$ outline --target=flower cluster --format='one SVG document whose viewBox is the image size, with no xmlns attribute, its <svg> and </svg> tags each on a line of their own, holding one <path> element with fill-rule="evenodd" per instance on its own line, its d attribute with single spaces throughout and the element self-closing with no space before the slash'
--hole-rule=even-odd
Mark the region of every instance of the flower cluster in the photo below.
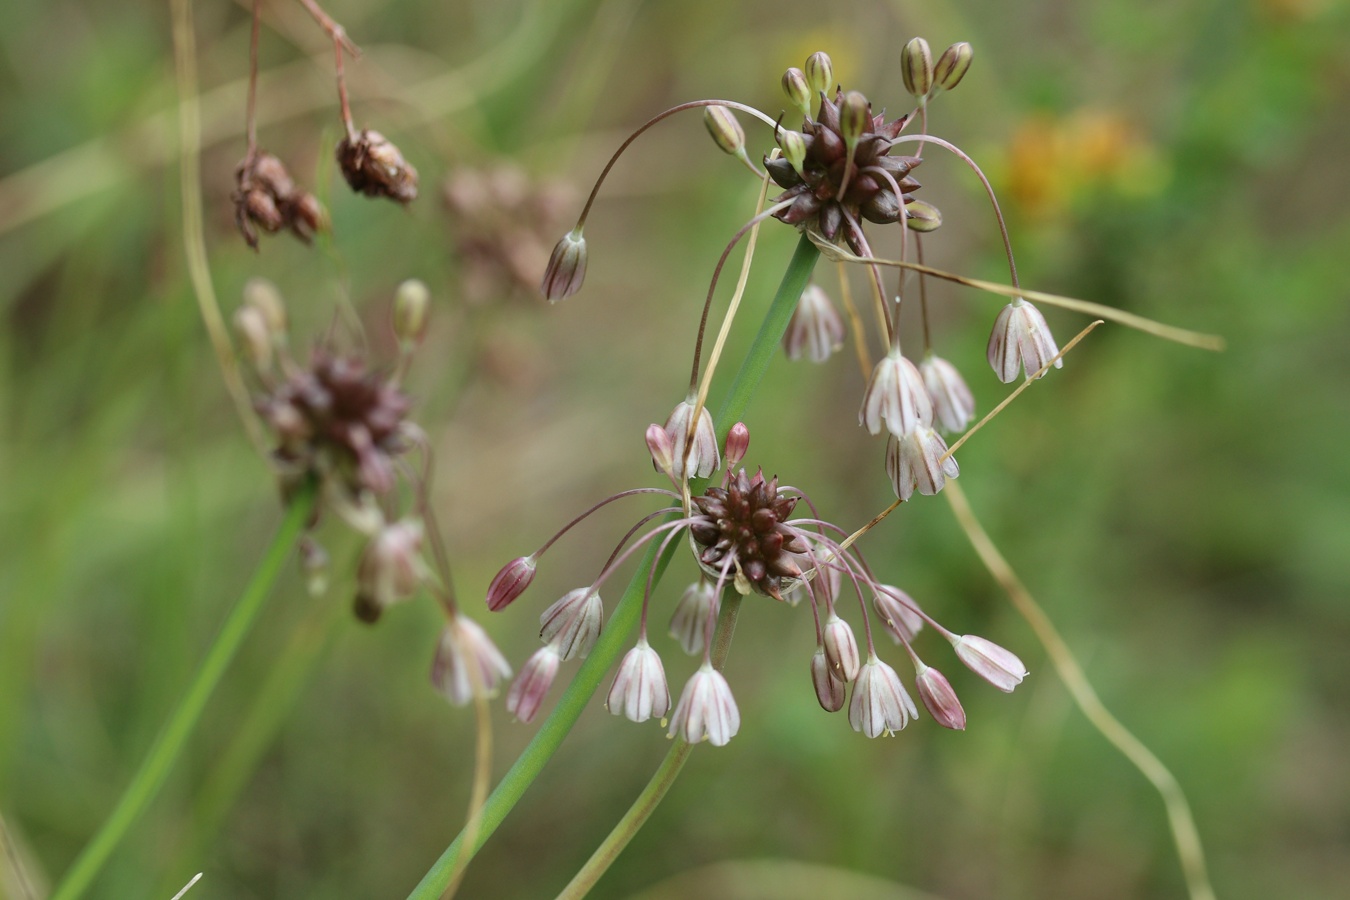
<svg viewBox="0 0 1350 900">
<path fill-rule="evenodd" d="M 439 571 L 426 564 L 424 551 L 437 536 L 428 503 L 429 447 L 421 430 L 409 417 L 412 402 L 399 383 L 426 328 L 430 293 L 419 281 L 406 282 L 397 289 L 392 320 L 402 351 L 397 365 L 386 369 L 369 366 L 360 354 L 339 350 L 331 339 L 316 346 L 303 366 L 290 353 L 287 314 L 279 292 L 269 282 L 255 280 L 246 285 L 244 301 L 233 321 L 258 390 L 254 405 L 275 439 L 271 457 L 280 477 L 283 494 L 291 494 L 303 484 L 317 481 L 325 505 L 364 539 L 356 571 L 355 616 L 368 624 L 377 621 L 386 609 L 426 588 L 439 598 L 448 618 L 433 663 L 432 680 L 454 704 L 467 703 L 477 692 L 490 693 L 512 670 L 483 629 L 459 613 L 441 554 L 433 552 Z M 327 557 L 311 533 L 304 538 L 302 561 L 312 583 L 323 583 Z M 411 467 L 406 456 L 416 448 L 427 458 L 420 472 Z M 407 483 L 413 502 L 408 507 L 401 498 L 398 484 Z"/>
<path fill-rule="evenodd" d="M 673 610 L 669 632 L 688 654 L 702 654 L 702 661 L 685 686 L 669 717 L 668 732 L 691 742 L 727 743 L 739 729 L 740 713 L 728 682 L 713 662 L 713 637 L 724 591 L 769 597 L 795 606 L 805 597 L 816 624 L 816 645 L 809 667 L 817 701 L 829 713 L 847 706 L 850 725 L 870 738 L 898 731 L 917 715 L 917 707 L 896 670 L 880 658 L 873 640 L 872 616 L 907 654 L 914 668 L 914 688 L 935 721 L 948 728 L 964 729 L 965 713 L 948 679 L 920 658 L 913 641 L 926 623 L 951 644 L 959 660 L 996 687 L 1010 692 L 1027 672 L 1015 655 L 985 639 L 946 630 L 900 589 L 880 583 L 843 529 L 816 517 L 792 517 L 800 500 L 816 508 L 801 491 L 737 466 L 748 448 L 749 431 L 740 423 L 729 432 L 726 448 L 727 468 L 721 480 L 698 496 L 657 489 L 633 489 L 606 499 L 576 519 L 533 554 L 509 562 L 488 587 L 488 608 L 499 611 L 521 596 L 534 579 L 539 559 L 560 536 L 595 510 L 620 498 L 641 494 L 664 497 L 669 505 L 643 518 L 617 546 L 593 583 L 566 593 L 540 615 L 542 647 L 524 665 L 508 692 L 507 708 L 524 722 L 534 718 L 564 661 L 589 654 L 601 632 L 605 615 L 599 589 L 612 573 L 642 546 L 658 540 L 662 549 L 685 534 L 701 573 Z M 664 665 L 649 640 L 647 626 L 651 579 L 649 574 L 637 643 L 622 659 L 606 700 L 610 711 L 636 722 L 665 717 L 671 706 Z M 672 469 L 674 441 L 666 428 L 652 424 L 646 436 L 655 463 L 680 484 Z M 865 637 L 865 657 L 842 611 L 856 599 Z M 639 535 L 643 525 L 664 514 L 664 520 Z"/>
</svg>

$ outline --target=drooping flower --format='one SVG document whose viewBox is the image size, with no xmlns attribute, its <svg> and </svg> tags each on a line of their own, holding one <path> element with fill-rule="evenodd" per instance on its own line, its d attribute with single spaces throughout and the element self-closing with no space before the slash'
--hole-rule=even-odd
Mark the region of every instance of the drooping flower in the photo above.
<svg viewBox="0 0 1350 900">
<path fill-rule="evenodd" d="M 940 491 L 948 478 L 958 478 L 959 468 L 953 455 L 942 459 L 948 448 L 944 439 L 932 427 L 924 426 L 903 437 L 890 436 L 887 446 L 886 467 L 897 497 L 908 501 L 916 488 L 921 495 L 931 496 Z"/>
<path fill-rule="evenodd" d="M 663 717 L 670 708 L 669 690 L 660 657 L 643 636 L 639 638 L 637 645 L 624 656 L 608 695 L 606 704 L 612 714 L 621 714 L 633 722 L 643 722 L 654 716 L 658 718 Z"/>
<path fill-rule="evenodd" d="M 1009 383 L 1016 379 L 1020 369 L 1030 379 L 1057 355 L 1058 349 L 1044 317 L 1032 304 L 1018 298 L 1002 309 L 997 318 L 988 343 L 987 354 L 991 367 L 1002 382 Z M 1054 365 L 1057 369 L 1062 367 L 1062 359 L 1056 359 Z"/>
<path fill-rule="evenodd" d="M 466 705 L 474 696 L 475 686 L 489 696 L 493 695 L 501 681 L 512 676 L 511 667 L 484 630 L 472 620 L 462 615 L 454 615 L 443 630 L 433 662 L 431 677 L 432 683 L 454 706 Z"/>
<path fill-rule="evenodd" d="M 849 721 L 854 730 L 872 738 L 902 730 L 911 718 L 917 717 L 917 710 L 894 668 L 872 654 L 862 666 L 854 686 L 849 712 Z"/>
<path fill-rule="evenodd" d="M 668 734 L 672 737 L 678 734 L 691 744 L 707 739 L 713 746 L 724 746 L 739 731 L 740 715 L 728 683 L 722 674 L 706 661 L 686 684 L 670 721 Z"/>
<path fill-rule="evenodd" d="M 935 416 L 942 428 L 951 433 L 962 432 L 974 417 L 974 398 L 968 386 L 955 367 L 948 361 L 930 354 L 920 364 L 919 368 L 926 388 L 932 399 Z"/>
<path fill-rule="evenodd" d="M 880 434 L 883 421 L 891 434 L 900 438 L 932 423 L 933 411 L 932 402 L 918 369 L 897 350 L 893 350 L 875 365 L 859 413 L 859 423 L 866 426 L 871 434 Z"/>
</svg>

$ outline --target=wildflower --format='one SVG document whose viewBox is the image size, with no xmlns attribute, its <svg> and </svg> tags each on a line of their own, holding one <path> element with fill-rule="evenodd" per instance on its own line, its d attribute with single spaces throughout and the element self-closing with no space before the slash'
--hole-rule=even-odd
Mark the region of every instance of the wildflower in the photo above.
<svg viewBox="0 0 1350 900">
<path fill-rule="evenodd" d="M 973 49 L 968 42 L 958 42 L 947 47 L 934 65 L 934 88 L 950 91 L 958 85 L 969 69 L 973 58 Z"/>
<path fill-rule="evenodd" d="M 562 659 L 567 660 L 576 656 L 584 659 L 588 655 L 601 631 L 603 623 L 603 607 L 600 597 L 593 587 L 574 589 L 549 607 L 541 616 L 541 639 L 546 643 L 555 645 Z"/>
<path fill-rule="evenodd" d="M 785 332 L 783 342 L 789 359 L 796 360 L 805 355 L 811 362 L 822 363 L 841 347 L 845 336 L 845 328 L 841 317 L 823 290 L 813 283 L 808 285 L 800 298 Z"/>
<path fill-rule="evenodd" d="M 1028 675 L 1026 668 L 1018 657 L 1006 649 L 982 637 L 971 635 L 953 636 L 949 638 L 959 659 L 976 674 L 1000 690 L 1009 693 Z"/>
<path fill-rule="evenodd" d="M 874 608 L 882 619 L 887 631 L 896 643 L 907 643 L 913 641 L 925 623 L 918 611 L 918 605 L 903 591 L 891 585 L 879 584 L 874 593 Z"/>
<path fill-rule="evenodd" d="M 666 423 L 665 430 L 672 441 L 672 475 L 679 483 L 694 477 L 707 477 L 721 465 L 716 434 L 712 417 L 705 406 L 700 412 L 696 424 L 692 430 L 692 443 L 689 439 L 695 399 L 691 397 L 676 405 Z"/>
<path fill-rule="evenodd" d="M 732 111 L 722 106 L 709 106 L 704 109 L 704 123 L 719 148 L 729 155 L 739 156 L 744 154 L 746 141 L 744 132 Z"/>
<path fill-rule="evenodd" d="M 854 686 L 849 712 L 849 720 L 852 728 L 870 738 L 875 738 L 884 733 L 890 734 L 905 727 L 911 717 L 917 717 L 917 709 L 893 668 L 872 654 L 862 667 Z"/>
<path fill-rule="evenodd" d="M 431 682 L 453 705 L 463 706 L 473 699 L 475 689 L 483 691 L 485 695 L 493 695 L 501 681 L 512 674 L 509 664 L 482 628 L 472 620 L 461 615 L 454 615 L 443 629 L 433 663 L 431 674 Z"/>
<path fill-rule="evenodd" d="M 921 427 L 931 425 L 933 413 L 932 403 L 917 367 L 893 348 L 888 355 L 876 364 L 859 411 L 859 423 L 865 425 L 870 433 L 878 434 L 884 421 L 889 431 L 897 437 L 909 434 Z"/>
<path fill-rule="evenodd" d="M 860 665 L 859 649 L 853 632 L 846 622 L 832 611 L 823 631 L 823 648 L 833 676 L 844 682 L 852 681 L 858 676 Z"/>
<path fill-rule="evenodd" d="M 987 350 L 988 360 L 995 373 L 1004 384 L 1016 379 L 1019 369 L 1030 379 L 1057 355 L 1058 350 L 1044 317 L 1034 306 L 1018 297 L 1000 312 L 992 331 Z M 1062 359 L 1055 359 L 1055 368 L 1062 368 Z"/>
<path fill-rule="evenodd" d="M 544 698 L 556 677 L 562 657 L 557 646 L 548 644 L 533 654 L 526 662 L 508 690 L 506 709 L 523 722 L 528 723 L 535 717 Z"/>
<path fill-rule="evenodd" d="M 797 497 L 780 495 L 776 477 L 766 482 L 761 471 L 752 478 L 742 468 L 728 483 L 726 488 L 710 487 L 703 496 L 693 498 L 694 511 L 689 531 L 697 547 L 697 559 L 704 572 L 715 578 L 728 572 L 734 574 L 736 587 L 743 593 L 754 592 L 780 600 L 783 580 L 798 577 L 802 572 L 792 555 L 805 553 L 808 548 L 800 533 L 784 524 L 797 502 Z"/>
<path fill-rule="evenodd" d="M 971 391 L 955 367 L 948 361 L 930 353 L 920 364 L 919 368 L 926 388 L 933 402 L 934 413 L 942 428 L 953 433 L 962 431 L 974 419 L 974 400 Z"/>
<path fill-rule="evenodd" d="M 739 730 L 740 716 L 728 683 L 722 674 L 706 661 L 687 682 L 670 721 L 668 735 L 672 737 L 679 733 L 688 743 L 697 743 L 705 739 L 715 746 L 724 746 Z"/>
<path fill-rule="evenodd" d="M 902 51 L 901 58 L 903 82 L 907 91 L 917 98 L 924 98 L 931 92 L 934 75 L 934 69 L 931 51 L 927 42 L 921 37 L 915 37 L 906 44 Z"/>
<path fill-rule="evenodd" d="M 398 148 L 377 131 L 366 129 L 343 138 L 336 148 L 336 157 L 339 167 L 352 190 L 370 197 L 386 197 L 404 205 L 416 199 L 419 181 L 417 170 L 405 160 Z"/>
<path fill-rule="evenodd" d="M 939 671 L 916 660 L 916 686 L 921 700 L 926 708 L 936 721 L 944 727 L 955 730 L 964 730 L 966 722 L 965 713 L 954 690 L 948 681 Z"/>
<path fill-rule="evenodd" d="M 563 237 L 556 245 L 547 264 L 540 289 L 545 298 L 552 304 L 579 291 L 584 281 L 587 263 L 587 246 L 581 228 L 577 227 Z"/>
<path fill-rule="evenodd" d="M 376 622 L 384 608 L 413 594 L 423 580 L 424 568 L 420 555 L 424 534 L 421 522 L 410 518 L 383 527 L 368 543 L 358 567 L 356 609 L 358 617 L 367 622 Z"/>
<path fill-rule="evenodd" d="M 675 608 L 670 625 L 669 634 L 676 639 L 687 654 L 692 655 L 704 650 L 706 626 L 710 618 L 716 616 L 721 604 L 713 583 L 704 578 L 700 578 L 685 590 Z"/>
<path fill-rule="evenodd" d="M 945 441 L 932 427 L 924 426 L 903 437 L 890 436 L 887 446 L 886 467 L 897 497 L 902 500 L 909 500 L 916 487 L 921 495 L 934 495 L 942 489 L 947 478 L 956 478 L 959 474 L 959 468 L 954 457 L 941 458 L 949 450 Z"/>
<path fill-rule="evenodd" d="M 631 721 L 641 723 L 654 716 L 659 718 L 664 716 L 670 707 L 670 698 L 664 670 L 659 655 L 649 645 L 645 636 L 641 636 L 636 646 L 627 653 L 621 663 L 607 698 L 607 706 L 613 714 L 621 714 Z"/>
<path fill-rule="evenodd" d="M 825 650 L 818 646 L 811 662 L 811 671 L 813 684 L 818 702 L 826 712 L 836 712 L 843 707 L 846 696 L 846 683 L 837 677 L 827 658 Z"/>
</svg>

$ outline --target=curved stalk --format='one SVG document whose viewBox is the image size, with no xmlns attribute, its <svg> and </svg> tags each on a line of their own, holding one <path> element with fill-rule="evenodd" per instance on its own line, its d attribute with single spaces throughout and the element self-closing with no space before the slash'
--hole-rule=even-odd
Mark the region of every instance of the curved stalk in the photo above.
<svg viewBox="0 0 1350 900">
<path fill-rule="evenodd" d="M 649 546 L 624 594 L 614 610 L 596 644 L 546 720 L 486 801 L 476 835 L 458 834 L 409 894 L 410 900 L 437 900 L 447 885 L 463 851 L 466 863 L 496 830 L 555 753 L 612 666 L 622 654 L 627 638 L 639 620 L 648 571 L 654 569 L 659 580 L 677 545 L 672 544 L 661 554 L 655 545 Z M 730 425 L 741 418 L 779 345 L 796 304 L 819 257 L 819 251 L 805 235 L 800 240 L 764 320 L 738 372 L 716 421 L 721 423 L 718 440 L 723 442 Z"/>
<path fill-rule="evenodd" d="M 73 900 L 84 893 L 131 826 L 157 794 L 195 727 L 206 704 L 255 620 L 295 542 L 303 531 L 315 505 L 317 493 L 312 483 L 297 493 L 255 573 L 227 618 L 192 683 L 144 758 L 140 768 L 95 836 L 81 853 L 51 896 L 51 900 Z"/>
</svg>

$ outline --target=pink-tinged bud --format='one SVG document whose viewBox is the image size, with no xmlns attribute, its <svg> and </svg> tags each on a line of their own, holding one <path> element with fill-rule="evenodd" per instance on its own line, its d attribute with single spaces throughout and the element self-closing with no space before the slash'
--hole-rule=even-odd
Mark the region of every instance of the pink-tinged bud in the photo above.
<svg viewBox="0 0 1350 900">
<path fill-rule="evenodd" d="M 786 70 L 782 78 L 782 85 L 785 95 L 794 108 L 802 112 L 803 116 L 810 118 L 810 107 L 813 96 L 813 92 L 809 84 L 808 78 L 802 70 L 795 67 Z"/>
<path fill-rule="evenodd" d="M 1003 383 L 1009 383 L 1016 379 L 1019 370 L 1024 371 L 1026 377 L 1031 378 L 1057 355 L 1058 350 L 1044 316 L 1031 304 L 1019 298 L 1003 308 L 996 320 L 987 348 L 987 356 L 993 370 Z M 1062 359 L 1056 359 L 1054 365 L 1057 369 L 1062 367 Z"/>
<path fill-rule="evenodd" d="M 574 657 L 585 658 L 588 654 L 602 630 L 604 613 L 601 599 L 591 586 L 569 592 L 545 610 L 541 617 L 541 640 L 556 647 L 562 659 L 567 660 Z"/>
<path fill-rule="evenodd" d="M 823 363 L 842 346 L 845 334 L 845 328 L 842 318 L 823 289 L 813 283 L 807 286 L 800 298 L 784 334 L 783 343 L 789 359 L 796 360 L 804 356 L 814 363 Z"/>
<path fill-rule="evenodd" d="M 848 624 L 835 614 L 831 613 L 823 630 L 822 640 L 827 660 L 835 677 L 846 682 L 853 681 L 858 675 L 861 665 L 860 655 L 855 636 Z"/>
<path fill-rule="evenodd" d="M 1010 692 L 1029 674 L 1020 659 L 1010 651 L 981 637 L 973 635 L 962 635 L 951 640 L 954 650 L 962 662 L 975 673 L 1001 691 Z"/>
<path fill-rule="evenodd" d="M 526 662 L 509 689 L 505 708 L 522 722 L 529 723 L 537 713 L 558 672 L 561 658 L 557 648 L 550 644 L 535 652 Z"/>
<path fill-rule="evenodd" d="M 890 436 L 887 447 L 886 468 L 897 498 L 908 501 L 917 487 L 919 493 L 926 496 L 936 495 L 944 486 L 947 479 L 959 477 L 959 467 L 953 455 L 943 459 L 948 447 L 944 439 L 931 427 L 924 426 L 903 437 Z"/>
<path fill-rule="evenodd" d="M 874 607 L 881 618 L 887 631 L 895 643 L 912 642 L 924 625 L 924 620 L 918 611 L 918 606 L 907 593 L 892 585 L 877 585 L 874 601 Z"/>
<path fill-rule="evenodd" d="M 927 96 L 932 88 L 934 70 L 930 46 L 922 37 L 915 37 L 905 45 L 901 53 L 902 75 L 906 90 L 914 96 L 920 98 Z"/>
<path fill-rule="evenodd" d="M 871 654 L 862 668 L 854 685 L 849 711 L 849 721 L 854 730 L 872 738 L 902 730 L 911 718 L 917 717 L 917 709 L 894 669 Z"/>
<path fill-rule="evenodd" d="M 944 430 L 954 433 L 963 431 L 974 418 L 975 407 L 973 395 L 957 369 L 945 359 L 929 355 L 919 366 L 925 386 L 933 402 L 935 416 Z"/>
<path fill-rule="evenodd" d="M 750 438 L 748 427 L 742 422 L 736 422 L 729 431 L 725 445 L 725 455 L 726 467 L 728 471 L 734 470 L 740 464 L 747 454 Z"/>
<path fill-rule="evenodd" d="M 937 88 L 950 91 L 958 85 L 969 69 L 973 58 L 973 47 L 967 42 L 959 42 L 946 48 L 934 66 L 934 83 Z"/>
<path fill-rule="evenodd" d="M 382 528 L 368 543 L 360 561 L 357 576 L 358 597 L 356 607 L 358 616 L 365 621 L 374 622 L 386 606 L 411 596 L 420 585 L 424 571 L 420 553 L 423 537 L 423 528 L 419 521 L 406 519 Z"/>
<path fill-rule="evenodd" d="M 433 662 L 430 681 L 454 706 L 463 706 L 473 699 L 476 688 L 488 696 L 494 695 L 501 681 L 511 676 L 511 668 L 504 657 L 482 628 L 470 619 L 456 614 L 443 630 Z"/>
<path fill-rule="evenodd" d="M 718 147 L 728 154 L 735 156 L 744 153 L 746 141 L 744 132 L 734 114 L 730 109 L 720 106 L 709 106 L 704 109 L 704 123 Z"/>
<path fill-rule="evenodd" d="M 966 721 L 964 710 L 954 690 L 946 678 L 937 670 L 920 662 L 917 665 L 916 685 L 921 701 L 940 726 L 955 730 L 965 730 Z"/>
<path fill-rule="evenodd" d="M 805 139 L 801 133 L 794 131 L 782 131 L 779 135 L 779 141 L 783 156 L 792 166 L 799 175 L 803 175 L 803 167 L 805 163 L 806 150 Z"/>
<path fill-rule="evenodd" d="M 693 418 L 694 403 L 688 399 L 676 405 L 664 427 L 672 442 L 672 472 L 676 482 L 682 482 L 694 477 L 707 477 L 720 466 L 720 456 L 715 428 L 712 417 L 706 407 L 702 408 L 693 429 L 692 442 L 689 442 L 691 422 Z"/>
<path fill-rule="evenodd" d="M 487 591 L 486 602 L 490 611 L 499 611 L 513 602 L 527 589 L 534 579 L 536 571 L 536 562 L 533 555 L 514 559 L 501 569 L 493 579 Z"/>
<path fill-rule="evenodd" d="M 813 95 L 824 93 L 828 94 L 834 86 L 834 76 L 831 58 L 822 51 L 817 51 L 808 58 L 805 65 L 805 72 L 806 80 L 812 91 Z"/>
<path fill-rule="evenodd" d="M 840 108 L 840 132 L 848 146 L 853 146 L 872 123 L 870 104 L 865 96 L 857 91 L 849 91 L 844 95 Z"/>
<path fill-rule="evenodd" d="M 701 578 L 686 589 L 677 604 L 671 619 L 669 634 L 678 641 L 685 652 L 690 655 L 701 652 L 704 648 L 707 624 L 710 617 L 715 617 L 720 609 L 720 599 L 717 595 L 714 583 Z"/>
<path fill-rule="evenodd" d="M 581 288 L 586 273 L 587 257 L 587 245 L 580 227 L 566 234 L 554 248 L 541 283 L 541 293 L 550 302 L 556 302 L 574 294 Z"/>
<path fill-rule="evenodd" d="M 621 714 L 631 721 L 641 723 L 653 717 L 662 718 L 671 707 L 667 682 L 660 658 L 643 637 L 625 656 L 621 663 L 607 698 L 606 707 L 615 715 Z"/>
<path fill-rule="evenodd" d="M 827 659 L 824 649 L 818 647 L 811 661 L 811 675 L 818 702 L 826 712 L 836 712 L 843 707 L 846 696 L 846 683 L 835 676 Z"/>
<path fill-rule="evenodd" d="M 428 322 L 430 297 L 428 288 L 421 280 L 409 279 L 400 284 L 396 293 L 393 316 L 393 326 L 396 337 L 401 341 L 414 345 L 420 342 L 425 335 Z"/>
<path fill-rule="evenodd" d="M 653 461 L 654 467 L 674 479 L 674 442 L 670 434 L 660 425 L 654 423 L 648 426 L 645 437 L 646 443 Z"/>
<path fill-rule="evenodd" d="M 894 436 L 902 436 L 931 425 L 933 412 L 931 400 L 918 369 L 898 352 L 894 350 L 876 364 L 870 380 L 859 413 L 859 423 L 865 425 L 871 434 L 879 434 L 883 422 Z"/>
<path fill-rule="evenodd" d="M 724 676 L 705 662 L 686 684 L 670 722 L 668 735 L 672 737 L 679 733 L 688 743 L 695 744 L 705 739 L 715 746 L 723 746 L 739 731 L 740 719 L 739 712 L 728 684 Z"/>
</svg>

